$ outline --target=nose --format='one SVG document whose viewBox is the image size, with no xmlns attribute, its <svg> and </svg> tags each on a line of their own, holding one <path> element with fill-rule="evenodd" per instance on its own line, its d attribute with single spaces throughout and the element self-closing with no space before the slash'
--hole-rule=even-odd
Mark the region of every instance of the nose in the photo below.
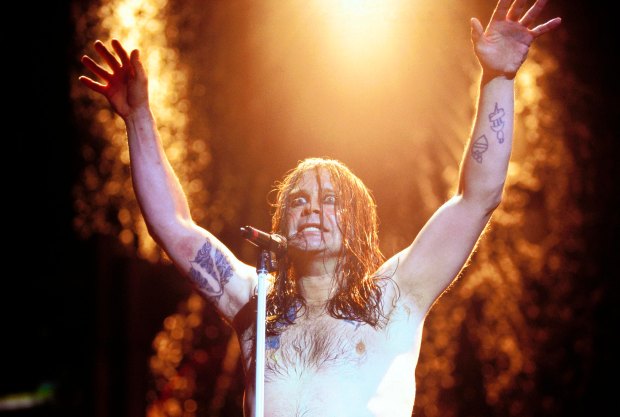
<svg viewBox="0 0 620 417">
<path fill-rule="evenodd" d="M 313 201 L 308 201 L 308 203 L 304 206 L 303 213 L 303 214 L 308 215 L 313 213 L 317 213 L 317 214 L 321 212 L 319 205 L 316 203 L 311 202 Z"/>
</svg>

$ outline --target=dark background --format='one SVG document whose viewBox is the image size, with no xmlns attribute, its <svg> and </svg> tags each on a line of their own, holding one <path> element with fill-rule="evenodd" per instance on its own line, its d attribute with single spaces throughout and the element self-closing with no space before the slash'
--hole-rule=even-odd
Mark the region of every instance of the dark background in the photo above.
<svg viewBox="0 0 620 417">
<path fill-rule="evenodd" d="M 4 242 L 6 246 L 2 293 L 2 318 L 5 325 L 1 334 L 0 396 L 23 392 L 33 392 L 47 381 L 54 387 L 54 402 L 30 410 L 1 414 L 55 416 L 132 416 L 144 410 L 145 359 L 150 353 L 150 342 L 164 317 L 175 311 L 178 301 L 188 294 L 189 287 L 173 279 L 174 271 L 129 258 L 113 239 L 103 236 L 94 236 L 86 240 L 78 239 L 71 227 L 74 214 L 71 192 L 83 166 L 79 153 L 81 128 L 75 124 L 70 98 L 68 73 L 79 65 L 80 47 L 75 44 L 69 1 L 56 1 L 33 5 L 23 3 L 15 6 L 21 11 L 5 15 L 5 20 L 15 20 L 19 28 L 14 34 L 5 35 L 4 78 L 5 101 L 11 111 L 5 116 L 7 149 L 4 158 Z M 564 19 L 563 25 L 573 36 L 558 71 L 571 71 L 585 88 L 587 101 L 569 110 L 587 121 L 596 141 L 582 158 L 583 175 L 596 175 L 598 188 L 587 193 L 590 200 L 582 202 L 590 211 L 595 227 L 587 231 L 589 264 L 598 266 L 593 274 L 584 273 L 584 290 L 596 287 L 605 293 L 592 315 L 594 350 L 588 354 L 589 364 L 588 384 L 576 392 L 558 392 L 557 396 L 568 399 L 565 408 L 556 410 L 554 415 L 574 416 L 614 409 L 616 393 L 613 388 L 618 369 L 618 251 L 617 179 L 618 97 L 617 71 L 614 62 L 617 56 L 617 37 L 611 12 L 600 5 L 577 1 L 556 1 L 549 6 Z M 125 276 L 140 276 L 147 271 L 153 290 L 147 294 L 134 292 L 145 283 L 124 281 Z M 135 302 L 139 305 L 150 304 L 149 310 L 132 311 L 130 299 L 136 295 L 143 298 Z M 547 391 L 553 392 L 556 381 L 550 376 Z"/>
</svg>

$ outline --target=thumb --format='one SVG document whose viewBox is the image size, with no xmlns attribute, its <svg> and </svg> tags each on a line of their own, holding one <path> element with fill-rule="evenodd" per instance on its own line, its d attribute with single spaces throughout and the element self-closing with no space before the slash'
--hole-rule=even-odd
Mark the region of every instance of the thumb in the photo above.
<svg viewBox="0 0 620 417">
<path fill-rule="evenodd" d="M 476 18 L 471 18 L 471 36 L 473 43 L 477 43 L 483 35 L 484 33 L 484 29 L 480 21 Z"/>
</svg>

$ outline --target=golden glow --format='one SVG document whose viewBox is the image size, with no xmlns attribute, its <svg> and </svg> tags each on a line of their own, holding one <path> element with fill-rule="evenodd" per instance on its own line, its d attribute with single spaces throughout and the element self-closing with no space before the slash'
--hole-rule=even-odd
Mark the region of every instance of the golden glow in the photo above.
<svg viewBox="0 0 620 417">
<path fill-rule="evenodd" d="M 461 87 L 469 81 L 467 71 L 475 67 L 470 45 L 468 21 L 456 23 L 456 12 L 463 8 L 461 2 L 454 0 L 440 3 L 428 1 L 340 1 L 320 0 L 310 1 L 261 1 L 252 8 L 254 20 L 250 28 L 252 47 L 249 51 L 253 70 L 251 79 L 262 88 L 254 92 L 253 101 L 265 110 L 261 120 L 267 130 L 282 137 L 282 141 L 312 154 L 325 147 L 331 154 L 354 160 L 365 152 L 392 150 L 390 145 L 409 141 L 412 147 L 436 139 L 435 134 L 456 145 L 467 134 L 469 121 L 468 105 L 459 105 L 467 98 Z M 286 108 L 286 117 L 271 110 Z M 453 155 L 447 155 L 445 166 L 451 166 Z M 450 14 L 440 13 L 444 9 L 452 10 Z M 448 71 L 442 69 L 455 63 Z"/>
<path fill-rule="evenodd" d="M 342 0 L 338 1 L 322 0 L 319 4 L 318 18 L 314 24 L 319 31 L 314 35 L 329 63 L 331 75 L 336 82 L 332 87 L 337 92 L 345 96 L 362 93 L 365 100 L 374 101 L 387 94 L 391 94 L 395 91 L 403 76 L 399 65 L 402 61 L 402 51 L 410 44 L 412 33 L 404 28 L 406 14 L 404 13 L 409 2 L 401 0 Z M 364 86 L 364 93 L 360 90 Z"/>
<path fill-rule="evenodd" d="M 371 59 L 381 63 L 386 51 L 394 48 L 394 38 L 398 27 L 399 17 L 403 13 L 405 5 L 409 3 L 402 0 L 323 0 L 318 3 L 324 14 L 327 31 L 325 35 L 326 43 L 335 46 L 340 53 L 343 59 L 353 65 L 358 64 L 367 64 Z"/>
<path fill-rule="evenodd" d="M 239 362 L 240 354 L 240 349 L 238 340 L 235 334 L 232 334 L 229 338 L 225 356 L 222 362 L 222 369 L 216 380 L 215 387 L 215 391 L 212 397 L 210 407 L 209 405 L 210 415 L 218 416 L 221 415 L 221 410 L 228 395 L 235 375 L 235 370 Z"/>
<path fill-rule="evenodd" d="M 529 322 L 541 315 L 541 308 L 552 309 L 556 307 L 534 305 L 527 297 L 527 284 L 533 280 L 547 281 L 550 268 L 558 264 L 558 238 L 579 226 L 577 218 L 574 223 L 566 216 L 549 215 L 566 211 L 571 205 L 568 198 L 570 172 L 574 169 L 573 161 L 562 140 L 562 130 L 558 123 L 562 118 L 562 103 L 551 101 L 541 86 L 540 78 L 552 73 L 558 65 L 553 58 L 534 49 L 516 79 L 515 132 L 513 159 L 510 164 L 504 200 L 492 218 L 490 229 L 480 243 L 472 263 L 449 295 L 443 297 L 429 317 L 417 372 L 419 384 L 416 407 L 429 417 L 449 415 L 449 411 L 440 405 L 446 370 L 442 363 L 459 364 L 457 359 L 459 342 L 455 341 L 461 329 L 465 329 L 466 336 L 478 349 L 474 358 L 481 367 L 485 401 L 491 408 L 516 389 L 531 393 L 537 368 L 536 357 L 539 341 L 547 338 L 548 330 L 540 329 L 533 331 Z M 511 415 L 522 415 L 522 402 L 515 401 L 509 411 Z M 531 205 L 544 188 L 543 201 Z M 471 313 L 477 308 L 481 310 L 478 314 Z"/>
<path fill-rule="evenodd" d="M 190 143 L 186 133 L 188 124 L 187 77 L 177 50 L 170 43 L 166 35 L 171 29 L 166 14 L 168 5 L 166 0 L 111 0 L 86 14 L 77 17 L 77 24 L 86 26 L 88 21 L 97 21 L 91 33 L 82 33 L 84 44 L 91 44 L 97 38 L 109 43 L 110 38 L 120 39 L 128 50 L 139 48 L 149 77 L 149 90 L 152 110 L 156 118 L 166 153 L 187 193 L 191 205 L 204 205 L 206 196 L 201 191 L 199 183 L 189 187 L 189 183 L 205 170 L 210 161 L 208 147 L 204 141 L 208 138 L 195 139 Z M 98 110 L 90 117 L 96 121 L 92 129 L 94 137 L 101 137 L 105 141 L 100 152 L 100 161 L 94 161 L 84 170 L 82 183 L 77 185 L 75 192 L 76 207 L 78 214 L 74 222 L 77 230 L 85 237 L 93 233 L 114 234 L 127 247 L 137 246 L 138 254 L 146 259 L 159 260 L 163 254 L 149 235 L 134 197 L 129 170 L 129 156 L 124 125 L 121 119 L 112 114 L 102 97 L 87 91 L 80 85 L 76 85 L 72 94 L 78 98 L 87 94 L 90 99 L 97 102 Z M 109 210 L 117 210 L 118 224 L 112 223 L 107 218 Z M 88 140 L 84 146 L 84 153 L 91 156 L 94 152 Z M 202 220 L 200 214 L 205 212 L 199 212 L 195 219 Z M 87 112 L 83 117 L 90 118 Z"/>
<path fill-rule="evenodd" d="M 244 195 L 246 207 L 240 205 L 234 181 L 262 185 L 292 166 L 286 166 L 272 178 L 261 179 L 273 172 L 237 168 L 258 155 L 267 135 L 272 141 L 273 161 L 324 154 L 345 160 L 377 192 L 382 218 L 383 251 L 389 256 L 409 244 L 423 222 L 454 191 L 463 147 L 469 132 L 477 92 L 478 71 L 469 40 L 470 3 L 458 0 L 409 2 L 394 0 L 278 0 L 254 2 L 245 9 L 240 2 L 208 2 L 212 28 L 188 27 L 209 39 L 209 57 L 220 96 L 208 102 L 214 109 L 187 96 L 187 77 L 178 54 L 164 34 L 176 32 L 165 16 L 166 2 L 114 1 L 104 4 L 97 15 L 105 29 L 89 37 L 88 42 L 108 34 L 143 48 L 152 82 L 151 93 L 166 150 L 190 200 L 193 215 L 199 224 L 209 217 L 208 229 L 216 235 L 223 226 L 262 220 L 264 197 Z M 533 328 L 531 321 L 543 316 L 566 319 L 568 312 L 550 302 L 537 305 L 527 287 L 533 283 L 547 286 L 561 294 L 565 287 L 547 276 L 570 261 L 557 248 L 580 226 L 583 216 L 569 199 L 574 163 L 563 142 L 563 104 L 548 96 L 542 81 L 558 68 L 552 57 L 534 49 L 517 77 L 515 144 L 503 201 L 464 275 L 434 307 L 426 322 L 417 376 L 416 414 L 429 417 L 458 415 L 451 402 L 443 399 L 451 392 L 464 392 L 462 367 L 475 366 L 481 376 L 477 390 L 491 409 L 506 397 L 526 398 L 535 386 L 538 344 L 549 337 L 549 328 Z M 217 416 L 230 389 L 233 368 L 238 359 L 238 345 L 217 325 L 203 321 L 204 301 L 194 294 L 166 321 L 153 343 L 155 354 L 149 359 L 155 387 L 149 392 L 148 416 L 194 415 L 201 405 Z M 154 260 L 160 255 L 148 235 L 132 193 L 123 125 L 99 101 L 95 106 L 84 100 L 88 121 L 95 125 L 96 135 L 105 139 L 104 146 L 86 142 L 81 153 L 88 164 L 76 194 L 76 227 L 86 235 L 93 232 L 115 235 L 127 246 L 138 244 L 140 254 Z M 188 108 L 198 106 L 218 123 L 214 129 L 232 144 L 227 157 L 248 151 L 231 169 L 219 167 L 216 188 L 206 179 L 211 168 L 210 125 L 196 138 L 187 138 Z M 215 360 L 222 361 L 221 374 L 206 376 L 217 381 L 207 405 L 197 402 L 195 390 L 196 373 Z M 213 344 L 220 343 L 225 355 L 216 358 L 195 344 L 198 333 Z M 524 415 L 520 401 L 514 401 L 509 415 Z M 203 85 L 195 87 L 199 97 L 213 93 Z M 190 64 L 199 73 L 203 62 Z M 239 62 L 250 69 L 239 74 Z"/>
<path fill-rule="evenodd" d="M 150 358 L 150 370 L 153 376 L 155 389 L 148 392 L 149 402 L 146 413 L 147 417 L 173 417 L 177 416 L 192 417 L 196 415 L 197 407 L 196 401 L 192 398 L 195 393 L 196 383 L 193 368 L 204 364 L 208 359 L 207 353 L 195 347 L 196 340 L 200 340 L 199 332 L 201 332 L 202 316 L 205 306 L 204 300 L 198 294 L 192 294 L 180 307 L 178 312 L 169 316 L 164 320 L 163 327 L 152 342 L 155 353 Z"/>
</svg>

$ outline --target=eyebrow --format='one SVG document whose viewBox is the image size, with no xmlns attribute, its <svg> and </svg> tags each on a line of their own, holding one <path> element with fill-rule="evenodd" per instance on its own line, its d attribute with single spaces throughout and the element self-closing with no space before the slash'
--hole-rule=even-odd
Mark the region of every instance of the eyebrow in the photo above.
<svg viewBox="0 0 620 417">
<path fill-rule="evenodd" d="M 295 187 L 297 188 L 293 188 L 289 194 L 288 198 L 296 197 L 303 194 L 309 195 L 310 193 L 304 189 L 302 189 Z M 321 187 L 321 193 L 322 195 L 329 194 L 336 194 L 336 192 L 330 187 Z"/>
</svg>

